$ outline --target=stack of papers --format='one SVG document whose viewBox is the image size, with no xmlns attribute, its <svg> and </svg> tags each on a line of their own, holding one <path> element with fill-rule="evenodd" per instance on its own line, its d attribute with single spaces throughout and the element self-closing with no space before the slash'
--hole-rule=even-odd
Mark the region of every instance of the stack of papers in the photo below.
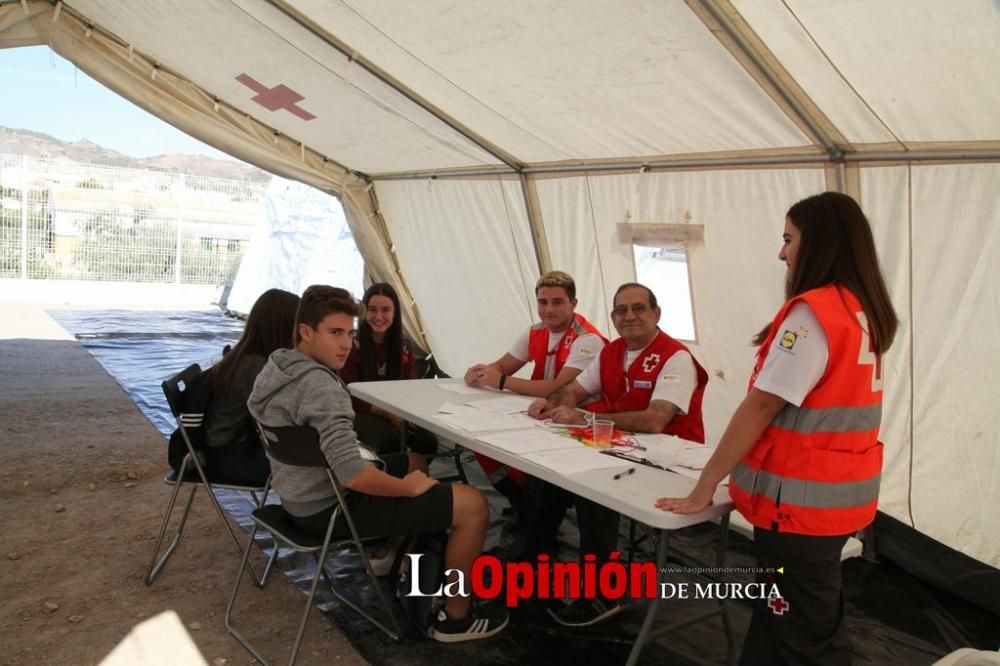
<svg viewBox="0 0 1000 666">
<path fill-rule="evenodd" d="M 535 419 L 523 414 L 508 415 L 495 413 L 463 405 L 455 405 L 451 403 L 446 403 L 442 406 L 446 411 L 439 410 L 435 415 L 437 419 L 455 428 L 472 432 L 481 432 L 495 430 L 528 429 L 533 427 Z"/>
<path fill-rule="evenodd" d="M 590 448 L 576 444 L 575 448 L 564 450 L 553 450 L 527 454 L 521 456 L 525 459 L 567 476 L 599 469 L 624 468 L 635 466 L 634 464 L 618 458 L 601 454 Z"/>
<path fill-rule="evenodd" d="M 631 456 L 642 458 L 652 464 L 688 477 L 697 479 L 715 450 L 711 448 L 675 437 L 662 435 L 637 435 L 636 438 L 647 450 L 641 451 L 627 452 Z"/>
</svg>

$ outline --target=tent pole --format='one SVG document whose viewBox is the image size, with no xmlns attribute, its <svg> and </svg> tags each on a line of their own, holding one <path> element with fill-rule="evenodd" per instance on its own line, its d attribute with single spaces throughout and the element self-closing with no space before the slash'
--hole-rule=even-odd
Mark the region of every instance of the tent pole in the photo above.
<svg viewBox="0 0 1000 666">
<path fill-rule="evenodd" d="M 738 26 L 733 17 L 743 22 L 739 13 L 728 0 L 689 0 L 689 6 L 696 15 L 700 15 L 699 8 L 705 11 L 718 26 L 730 43 L 725 40 L 706 22 L 706 27 L 718 36 L 723 43 L 733 54 L 748 70 L 758 83 L 767 83 L 763 86 L 765 93 L 773 93 L 779 103 L 801 127 L 807 130 L 814 140 L 835 160 L 842 153 L 841 146 L 847 142 L 789 74 L 765 48 L 758 48 L 747 36 L 756 40 L 756 36 L 747 25 Z"/>
<path fill-rule="evenodd" d="M 534 179 L 523 173 L 519 173 L 519 177 L 529 224 L 531 232 L 539 273 L 543 274 L 553 269 L 552 262 L 543 221 L 536 185 Z"/>
<path fill-rule="evenodd" d="M 750 168 L 789 165 L 820 166 L 836 161 L 830 155 L 818 153 L 807 155 L 767 156 L 735 158 L 700 158 L 690 159 L 618 162 L 598 164 L 572 164 L 541 166 L 526 166 L 517 171 L 492 168 L 475 167 L 450 170 L 446 172 L 434 171 L 399 172 L 369 175 L 371 181 L 380 181 L 493 177 L 508 175 L 578 174 L 627 171 L 635 171 L 643 167 L 651 171 L 663 171 L 679 169 L 743 167 Z M 837 162 L 843 162 L 848 165 L 869 162 L 888 162 L 901 163 L 927 161 L 932 162 L 949 162 L 1000 161 L 1000 150 L 936 150 L 845 153 L 836 158 Z"/>
</svg>

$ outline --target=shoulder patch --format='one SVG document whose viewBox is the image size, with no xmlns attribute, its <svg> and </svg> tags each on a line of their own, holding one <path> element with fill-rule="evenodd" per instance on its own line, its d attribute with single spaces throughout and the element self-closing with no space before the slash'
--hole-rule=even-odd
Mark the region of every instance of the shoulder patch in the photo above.
<svg viewBox="0 0 1000 666">
<path fill-rule="evenodd" d="M 783 332 L 778 342 L 778 345 L 782 350 L 791 352 L 799 340 L 804 339 L 808 337 L 808 330 L 801 327 L 798 330 L 794 331 L 787 329 Z"/>
<path fill-rule="evenodd" d="M 793 348 L 798 338 L 798 334 L 790 330 L 785 330 L 780 339 L 779 346 L 784 349 L 789 350 Z"/>
</svg>

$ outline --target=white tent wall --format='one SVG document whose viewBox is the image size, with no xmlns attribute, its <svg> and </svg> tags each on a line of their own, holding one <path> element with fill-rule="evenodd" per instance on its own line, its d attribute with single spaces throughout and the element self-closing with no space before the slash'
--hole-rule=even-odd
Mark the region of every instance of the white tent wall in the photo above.
<svg viewBox="0 0 1000 666">
<path fill-rule="evenodd" d="M 902 325 L 886 361 L 882 438 L 886 446 L 880 509 L 925 534 L 991 566 L 1000 566 L 996 527 L 1000 522 L 1000 421 L 995 404 L 1000 386 L 992 359 L 1000 358 L 1000 290 L 993 272 L 1000 259 L 1000 209 L 996 203 L 1000 185 L 1000 164 L 901 166 L 864 168 L 861 172 L 863 206 L 871 219 L 886 277 Z"/>
<path fill-rule="evenodd" d="M 476 165 L 495 160 L 464 137 L 300 27 L 289 22 L 279 10 L 269 3 L 216 0 L 183 4 L 183 11 L 170 3 L 121 3 L 116 0 L 73 0 L 73 8 L 130 44 L 140 44 L 144 54 L 184 74 L 190 81 L 250 115 L 264 114 L 272 128 L 363 172 Z M 297 95 L 300 110 L 293 113 L 285 108 L 267 109 L 252 96 L 251 86 L 286 105 Z M 226 39 L 218 39 L 218 17 L 226 17 Z M 212 66 L 206 66 L 204 44 L 212 44 Z"/>
<path fill-rule="evenodd" d="M 892 347 L 883 360 L 884 400 L 880 438 L 884 444 L 882 481 L 878 509 L 911 526 L 909 499 L 911 490 L 910 469 L 912 447 L 911 418 L 911 329 L 910 292 L 911 280 L 909 166 L 887 166 L 861 169 L 860 174 L 861 204 L 870 221 L 885 279 L 900 325 Z"/>
<path fill-rule="evenodd" d="M 698 341 L 689 346 L 711 376 L 703 404 L 708 442 L 716 443 L 733 411 L 745 393 L 755 354 L 749 340 L 777 311 L 782 301 L 784 266 L 777 258 L 785 214 L 790 204 L 804 196 L 825 190 L 823 169 L 788 170 L 728 170 L 609 175 L 538 180 L 538 191 L 554 266 L 572 274 L 577 281 L 580 310 L 614 338 L 608 317 L 614 292 L 618 285 L 635 279 L 632 245 L 619 242 L 616 226 L 629 210 L 635 223 L 681 223 L 688 212 L 692 223 L 705 225 L 704 241 L 688 242 L 688 259 Z"/>
<path fill-rule="evenodd" d="M 914 528 L 995 567 L 1000 567 L 1000 540 L 996 537 L 1000 516 L 1000 417 L 997 406 L 1000 389 L 996 359 L 1000 358 L 1000 285 L 995 272 L 1000 262 L 1000 165 L 952 165 L 913 167 L 912 179 L 914 368 L 913 507 Z"/>
<path fill-rule="evenodd" d="M 559 161 L 584 156 L 594 159 L 716 151 L 748 150 L 786 146 L 810 148 L 808 139 L 728 53 L 684 2 L 655 0 L 562 2 L 463 0 L 428 0 L 414 4 L 383 0 L 352 1 L 296 0 L 290 4 L 354 48 L 364 43 L 364 55 L 439 108 L 448 109 L 460 122 L 524 162 Z M 429 34 L 428 17 L 433 17 L 433 34 Z M 748 115 L 757 119 L 750 125 L 744 121 Z"/>
<path fill-rule="evenodd" d="M 996 141 L 1000 135 L 1000 87 L 996 86 L 997 64 L 1000 60 L 1000 4 L 986 0 L 889 0 L 842 2 L 819 0 L 786 0 L 780 3 L 763 0 L 732 0 L 735 7 L 803 89 L 850 143 L 916 142 Z"/>
<path fill-rule="evenodd" d="M 538 271 L 519 180 L 497 178 L 486 180 L 420 180 L 377 182 L 376 191 L 401 267 L 414 294 L 422 295 L 418 304 L 431 348 L 435 351 L 440 367 L 452 375 L 461 375 L 469 365 L 478 362 L 491 362 L 508 350 L 515 337 L 535 320 L 534 287 Z"/>
</svg>

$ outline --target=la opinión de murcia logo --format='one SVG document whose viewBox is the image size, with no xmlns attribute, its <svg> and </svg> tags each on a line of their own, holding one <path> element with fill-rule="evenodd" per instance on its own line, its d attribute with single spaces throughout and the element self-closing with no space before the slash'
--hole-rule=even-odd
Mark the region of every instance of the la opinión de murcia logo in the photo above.
<svg viewBox="0 0 1000 666">
<path fill-rule="evenodd" d="M 598 593 L 605 599 L 638 598 L 730 600 L 735 599 L 759 600 L 768 599 L 772 609 L 782 615 L 789 606 L 783 601 L 776 583 L 723 583 L 719 582 L 697 583 L 660 583 L 656 563 L 648 562 L 625 564 L 618 561 L 621 553 L 615 550 L 606 563 L 598 565 L 594 554 L 584 554 L 584 562 L 552 562 L 547 554 L 539 555 L 537 562 L 503 562 L 493 555 L 482 555 L 475 560 L 467 579 L 459 569 L 445 570 L 445 579 L 454 576 L 453 580 L 443 583 L 435 590 L 420 590 L 419 585 L 422 553 L 407 553 L 410 568 L 409 587 L 403 594 L 412 597 L 467 597 L 473 594 L 480 599 L 491 600 L 503 595 L 507 607 L 516 607 L 523 599 L 558 599 L 595 598 Z"/>
</svg>

